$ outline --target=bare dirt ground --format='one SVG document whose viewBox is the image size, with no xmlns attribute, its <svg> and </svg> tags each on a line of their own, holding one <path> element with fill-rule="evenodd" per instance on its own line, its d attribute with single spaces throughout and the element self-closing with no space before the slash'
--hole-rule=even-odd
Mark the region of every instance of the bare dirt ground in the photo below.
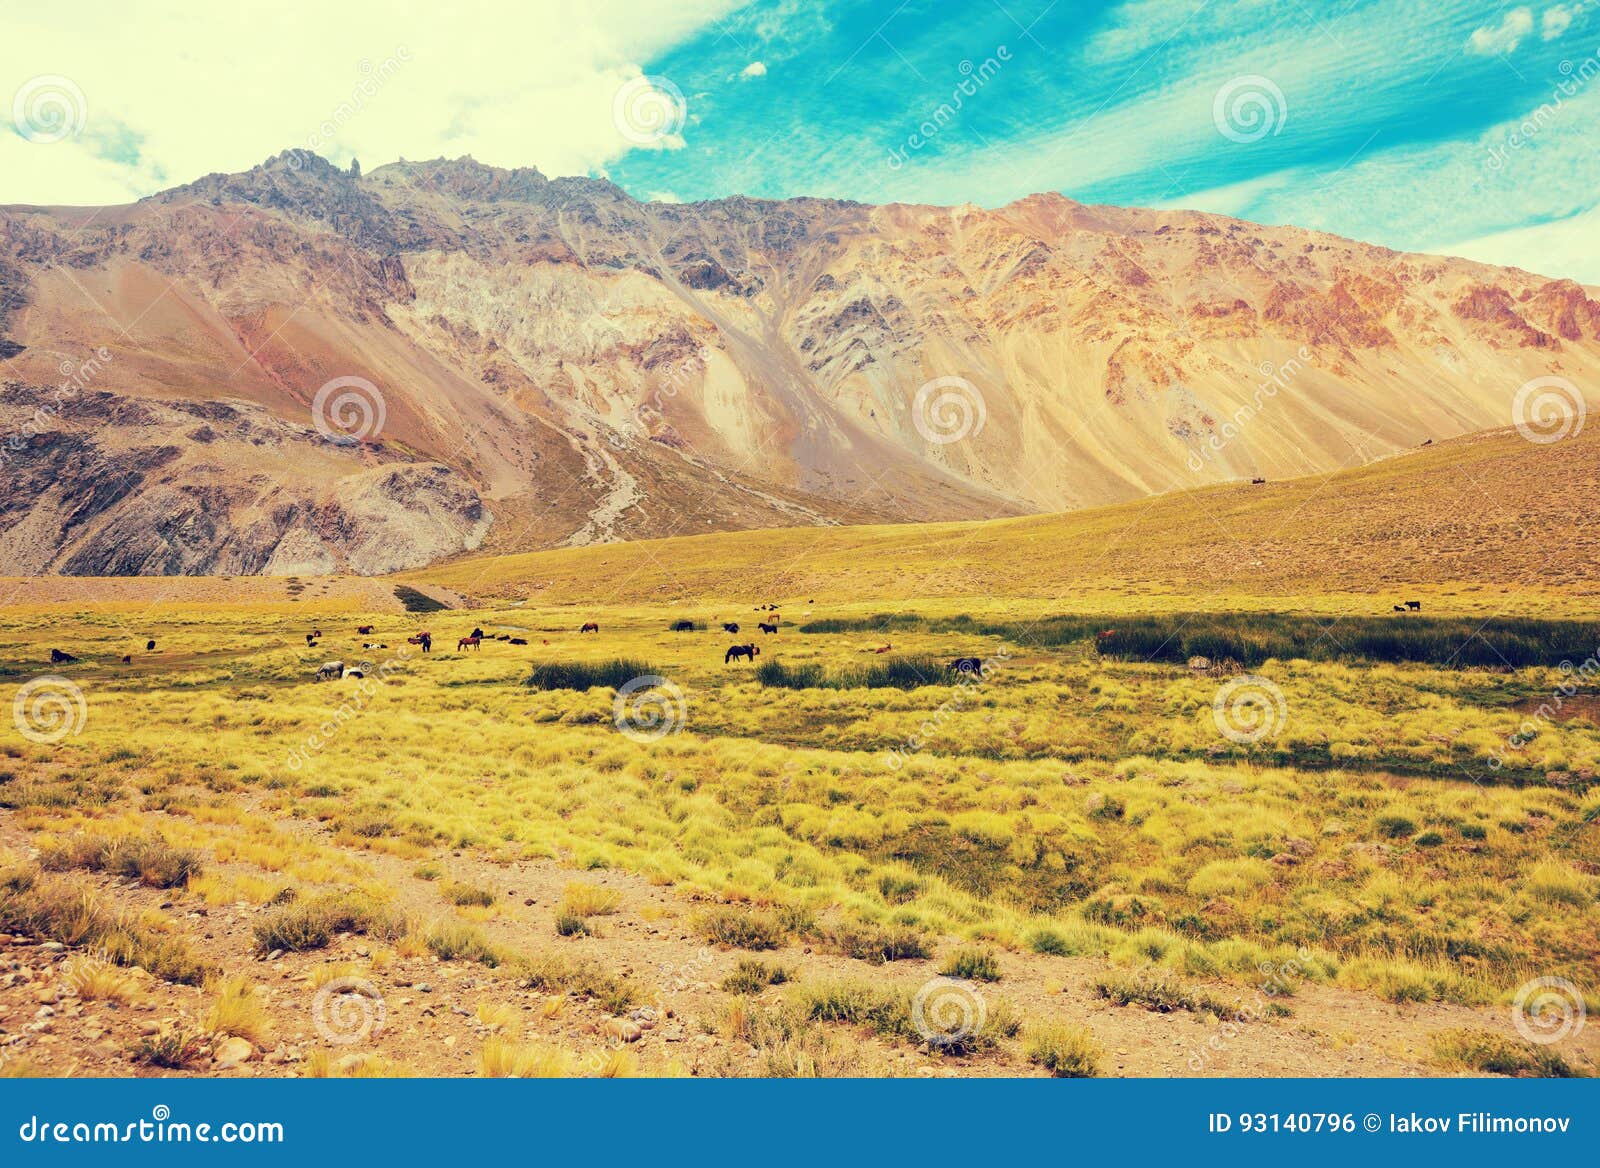
<svg viewBox="0 0 1600 1168">
<path fill-rule="evenodd" d="M 172 919 L 197 953 L 257 982 L 268 1021 L 265 1035 L 237 1062 L 241 1049 L 218 1042 L 187 1070 L 159 1070 L 137 1063 L 132 1053 L 141 1040 L 172 1027 L 199 1027 L 209 997 L 204 990 L 143 977 L 133 1003 L 80 1000 L 68 977 L 78 955 L 70 947 L 0 936 L 0 1053 L 36 1074 L 90 1076 L 195 1074 L 237 1077 L 304 1075 L 314 1052 L 325 1051 L 336 1071 L 353 1072 L 374 1054 L 415 1075 L 475 1076 L 485 1042 L 541 1043 L 568 1053 L 572 1072 L 599 1074 L 619 1049 L 631 1054 L 626 1073 L 650 1075 L 760 1074 L 755 1047 L 723 1036 L 716 1019 L 736 998 L 719 987 L 743 953 L 706 945 L 689 928 L 692 900 L 617 871 L 581 874 L 550 860 L 496 864 L 445 851 L 438 857 L 455 878 L 503 895 L 498 914 L 480 925 L 490 939 L 529 954 L 557 951 L 657 987 L 656 1003 L 632 1014 L 638 1028 L 621 1028 L 597 1002 L 546 992 L 466 961 L 401 955 L 375 964 L 379 943 L 346 934 L 325 950 L 265 956 L 257 952 L 251 928 L 265 908 L 242 903 L 209 908 L 187 892 L 146 889 L 136 881 L 93 877 L 101 895 L 122 909 L 159 912 Z M 1101 1073 L 1120 1076 L 1416 1076 L 1442 1073 L 1430 1059 L 1433 1035 L 1460 1028 L 1517 1037 L 1507 1008 L 1388 1004 L 1369 994 L 1305 984 L 1289 1002 L 1292 1017 L 1236 1024 L 1185 1012 L 1161 1013 L 1111 1005 L 1095 994 L 1094 981 L 1115 968 L 1104 961 L 1001 952 L 1001 981 L 977 989 L 984 997 L 1009 999 L 1027 1018 L 1082 1021 L 1105 1051 Z M 864 1073 L 895 1076 L 1008 1076 L 1038 1074 L 1012 1042 L 984 1055 L 952 1057 L 840 1027 Z M 760 955 L 789 969 L 800 984 L 858 978 L 915 989 L 938 974 L 934 959 L 878 965 L 792 946 Z M 561 939 L 553 925 L 563 888 L 579 876 L 621 895 L 618 912 L 597 919 L 597 935 Z M 400 908 L 420 919 L 446 918 L 452 912 L 435 883 L 411 875 L 416 862 L 364 852 L 359 857 L 394 888 Z M 318 994 L 319 966 L 370 986 L 341 1004 Z M 1600 1057 L 1600 1036 L 1592 1027 L 1562 1052 L 1591 1073 Z M 0 845 L 25 852 L 29 840 L 8 812 L 0 815 Z M 513 1021 L 480 1014 L 480 1005 L 511 1007 Z M 382 1020 L 368 1028 L 374 1000 Z M 318 1008 L 335 1020 L 319 1026 Z"/>
</svg>

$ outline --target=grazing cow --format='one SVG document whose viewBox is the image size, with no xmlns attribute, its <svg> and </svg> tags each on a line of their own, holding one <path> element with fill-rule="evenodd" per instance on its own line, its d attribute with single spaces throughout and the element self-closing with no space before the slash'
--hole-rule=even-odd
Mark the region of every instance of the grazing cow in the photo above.
<svg viewBox="0 0 1600 1168">
<path fill-rule="evenodd" d="M 125 665 L 131 664 L 131 654 L 129 655 L 124 655 L 121 659 L 121 663 Z"/>
<path fill-rule="evenodd" d="M 758 629 L 764 634 L 776 634 L 778 631 L 778 625 L 775 623 L 758 622 Z"/>
<path fill-rule="evenodd" d="M 374 626 L 370 625 L 357 626 L 358 635 L 370 635 L 373 631 Z"/>
<path fill-rule="evenodd" d="M 735 622 L 725 622 L 721 625 L 725 631 L 731 634 L 737 634 L 740 630 L 739 624 Z"/>
<path fill-rule="evenodd" d="M 481 640 L 481 634 L 463 638 L 458 641 L 458 652 L 467 647 L 471 647 L 476 651 L 480 650 Z"/>
<path fill-rule="evenodd" d="M 156 641 L 153 639 L 149 639 L 146 646 L 147 651 L 154 651 L 156 648 Z"/>
<path fill-rule="evenodd" d="M 407 638 L 408 644 L 420 645 L 422 652 L 427 653 L 431 651 L 431 633 L 427 632 L 422 632 L 413 636 Z"/>
<path fill-rule="evenodd" d="M 592 632 L 598 634 L 600 631 L 600 627 L 597 622 L 590 621 L 583 624 L 579 633 L 588 633 Z"/>
<path fill-rule="evenodd" d="M 76 663 L 80 660 L 77 657 L 57 649 L 52 648 L 50 652 L 50 659 L 52 664 Z"/>
<path fill-rule="evenodd" d="M 336 679 L 343 676 L 345 667 L 343 661 L 330 661 L 322 664 L 316 672 L 316 679 L 319 681 Z"/>
<path fill-rule="evenodd" d="M 306 644 L 309 646 L 315 643 L 315 638 L 314 634 L 306 634 L 305 637 Z"/>
<path fill-rule="evenodd" d="M 737 645 L 730 646 L 725 655 L 725 664 L 737 659 L 744 658 L 753 662 L 754 657 L 760 653 L 759 648 L 752 643 L 751 644 Z"/>
<path fill-rule="evenodd" d="M 1405 606 L 1398 604 L 1392 606 L 1394 612 L 1401 613 L 1405 612 L 1406 610 Z"/>
<path fill-rule="evenodd" d="M 351 678 L 362 679 L 365 675 L 365 668 L 361 666 L 345 668 L 341 676 L 344 678 Z"/>
<path fill-rule="evenodd" d="M 949 670 L 960 674 L 982 677 L 983 669 L 983 663 L 981 659 L 976 657 L 961 657 L 952 661 L 948 667 Z"/>
<path fill-rule="evenodd" d="M 1417 600 L 1407 600 L 1405 603 L 1405 607 L 1409 610 L 1414 611 L 1421 611 L 1421 602 Z"/>
<path fill-rule="evenodd" d="M 1421 446 L 1425 447 L 1427 446 L 1431 446 L 1434 441 L 1430 438 L 1421 443 Z"/>
<path fill-rule="evenodd" d="M 1251 479 L 1252 485 L 1262 485 L 1266 484 L 1267 480 L 1261 477 Z"/>
<path fill-rule="evenodd" d="M 510 645 L 526 645 L 528 644 L 527 640 L 523 638 L 514 637 L 509 640 Z"/>
<path fill-rule="evenodd" d="M 695 625 L 693 621 L 685 619 L 674 622 L 670 627 L 669 631 L 679 632 L 695 630 Z"/>
<path fill-rule="evenodd" d="M 313 638 L 320 638 L 322 635 L 321 629 L 313 629 Z"/>
</svg>

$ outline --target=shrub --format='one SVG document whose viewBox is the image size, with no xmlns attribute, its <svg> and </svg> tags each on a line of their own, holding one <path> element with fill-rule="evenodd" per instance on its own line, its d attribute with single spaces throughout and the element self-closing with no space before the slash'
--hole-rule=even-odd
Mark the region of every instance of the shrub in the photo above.
<svg viewBox="0 0 1600 1168">
<path fill-rule="evenodd" d="M 543 690 L 573 690 L 584 691 L 597 687 L 618 689 L 637 678 L 652 675 L 660 675 L 661 671 L 642 661 L 618 658 L 596 662 L 568 662 L 535 664 L 525 682 L 528 687 Z"/>
<path fill-rule="evenodd" d="M 443 961 L 462 959 L 477 962 L 492 968 L 500 964 L 502 956 L 483 935 L 481 931 L 467 923 L 453 920 L 435 922 L 426 935 L 426 942 L 430 950 Z"/>
<path fill-rule="evenodd" d="M 496 898 L 493 892 L 460 882 L 451 882 L 441 890 L 446 900 L 457 906 L 469 906 L 488 907 L 495 904 Z"/>
<path fill-rule="evenodd" d="M 254 933 L 259 951 L 301 951 L 325 947 L 337 934 L 345 932 L 375 936 L 385 940 L 394 940 L 405 932 L 406 925 L 402 915 L 366 895 L 356 892 L 331 892 L 305 900 L 296 900 L 273 911 L 255 926 Z"/>
<path fill-rule="evenodd" d="M 773 949 L 781 945 L 784 938 L 783 930 L 777 921 L 768 914 L 725 906 L 719 906 L 698 915 L 694 923 L 697 931 L 715 943 L 731 947 L 755 950 Z"/>
<path fill-rule="evenodd" d="M 618 911 L 621 895 L 615 890 L 581 882 L 571 882 L 564 887 L 560 911 L 581 917 L 612 914 Z"/>
<path fill-rule="evenodd" d="M 756 670 L 757 679 L 763 686 L 794 689 L 824 688 L 829 689 L 882 688 L 914 689 L 929 685 L 956 684 L 955 676 L 948 671 L 946 661 L 925 656 L 889 658 L 871 664 L 850 667 L 830 674 L 814 663 L 789 667 L 776 660 L 765 661 Z"/>
<path fill-rule="evenodd" d="M 1557 1052 L 1547 1046 L 1514 1040 L 1490 1033 L 1455 1030 L 1436 1035 L 1434 1039 L 1435 1060 L 1446 1068 L 1475 1070 L 1487 1073 L 1517 1077 L 1571 1078 L 1579 1075 Z"/>
<path fill-rule="evenodd" d="M 755 994 L 770 986 L 783 984 L 792 979 L 790 973 L 782 966 L 768 966 L 759 960 L 743 958 L 738 961 L 734 971 L 722 982 L 723 990 L 730 993 L 743 994 Z"/>
<path fill-rule="evenodd" d="M 844 955 L 877 964 L 898 960 L 924 958 L 930 955 L 926 940 L 922 935 L 905 926 L 876 927 L 846 923 L 839 923 L 827 929 L 825 939 L 835 950 Z"/>
<path fill-rule="evenodd" d="M 1250 1020 L 1251 1016 L 1237 1005 L 1217 997 L 1206 991 L 1184 986 L 1168 975 L 1151 971 L 1137 976 L 1113 975 L 1099 979 L 1093 986 L 1097 995 L 1119 1006 L 1138 1005 L 1154 1012 L 1166 1013 L 1180 1010 L 1243 1021 Z M 1288 1009 L 1276 1003 L 1269 1003 L 1266 1010 L 1268 1016 L 1280 1017 L 1289 1014 Z"/>
<path fill-rule="evenodd" d="M 247 976 L 229 976 L 207 983 L 206 989 L 215 996 L 206 1016 L 205 1029 L 210 1033 L 234 1035 L 258 1044 L 268 1031 L 268 1017 L 261 999 Z"/>
<path fill-rule="evenodd" d="M 1030 1063 L 1043 1067 L 1054 1077 L 1071 1078 L 1096 1077 L 1099 1073 L 1098 1065 L 1102 1052 L 1085 1027 L 1067 1024 L 1044 1024 L 1029 1030 L 1025 1036 L 1024 1054 Z"/>
<path fill-rule="evenodd" d="M 203 867 L 199 853 L 175 847 L 158 834 L 107 836 L 89 834 L 76 837 L 46 851 L 40 858 L 40 865 L 48 870 L 79 868 L 136 879 L 149 887 L 170 888 L 184 886 L 191 875 L 199 875 Z"/>
<path fill-rule="evenodd" d="M 178 1027 L 164 1028 L 155 1035 L 141 1038 L 132 1050 L 134 1060 L 142 1064 L 168 1069 L 185 1069 L 197 1063 L 206 1050 L 206 1037 L 201 1033 Z"/>
<path fill-rule="evenodd" d="M 994 982 L 1002 979 L 998 961 L 993 951 L 969 948 L 959 950 L 951 955 L 940 969 L 941 974 L 948 977 L 977 981 Z"/>
<path fill-rule="evenodd" d="M 554 919 L 554 926 L 557 934 L 564 937 L 580 936 L 590 934 L 591 930 L 586 918 L 581 915 L 563 909 L 557 912 Z"/>
<path fill-rule="evenodd" d="M 1416 833 L 1416 824 L 1406 816 L 1395 814 L 1386 814 L 1377 818 L 1375 826 L 1378 832 L 1385 837 L 1397 839 L 1410 837 Z"/>
<path fill-rule="evenodd" d="M 1487 835 L 1487 830 L 1483 825 L 1475 823 L 1463 823 L 1459 829 L 1462 837 L 1471 840 L 1484 840 Z"/>
<path fill-rule="evenodd" d="M 1014 1007 L 1003 999 L 989 1003 L 980 1025 L 970 1032 L 960 1030 L 945 1034 L 928 1032 L 926 1017 L 920 1027 L 914 1006 L 915 996 L 910 990 L 878 986 L 859 981 L 825 983 L 799 992 L 795 1000 L 805 1016 L 815 1021 L 847 1023 L 864 1026 L 885 1037 L 927 1046 L 939 1053 L 949 1055 L 967 1054 L 993 1048 L 1000 1039 L 1012 1037 L 1020 1030 L 1020 1019 Z"/>
<path fill-rule="evenodd" d="M 117 912 L 105 906 L 94 890 L 74 879 L 42 876 L 35 865 L 0 870 L 0 931 L 96 950 L 104 959 L 120 966 L 139 966 L 160 979 L 197 986 L 211 973 L 211 966 L 194 956 L 181 938 L 166 934 L 143 918 Z"/>
</svg>

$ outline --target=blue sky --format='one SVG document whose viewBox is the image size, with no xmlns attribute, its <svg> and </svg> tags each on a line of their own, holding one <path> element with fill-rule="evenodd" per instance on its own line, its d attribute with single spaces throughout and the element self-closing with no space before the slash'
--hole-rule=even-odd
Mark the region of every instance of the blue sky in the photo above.
<svg viewBox="0 0 1600 1168">
<path fill-rule="evenodd" d="M 490 164 L 610 176 L 639 198 L 814 195 L 996 206 L 1035 191 L 1060 191 L 1083 201 L 1190 207 L 1327 230 L 1404 249 L 1449 251 L 1600 284 L 1600 0 L 1529 4 L 1417 0 L 593 0 L 527 0 L 513 7 L 491 0 L 345 0 L 340 5 L 196 6 L 180 0 L 80 0 L 75 5 L 8 10 L 0 30 L 0 203 L 107 203 L 131 200 L 212 171 L 241 170 L 290 145 L 313 149 L 340 163 L 469 154 Z M 642 134 L 623 98 L 641 96 L 665 121 Z M 68 111 L 67 133 L 38 132 L 52 108 Z"/>
<path fill-rule="evenodd" d="M 1041 189 L 1092 202 L 1203 207 L 1272 223 L 1293 222 L 1407 249 L 1436 249 L 1468 242 L 1539 257 L 1541 239 L 1588 239 L 1592 255 L 1571 258 L 1589 280 L 1600 280 L 1600 226 L 1591 212 L 1600 197 L 1600 78 L 1583 67 L 1600 70 L 1600 3 L 1525 5 L 1395 0 L 1054 0 L 976 0 L 968 3 L 762 0 L 710 23 L 643 65 L 682 91 L 687 115 L 679 149 L 632 151 L 608 170 L 631 191 L 694 199 L 735 191 L 774 197 L 805 193 L 862 199 L 998 205 Z M 1254 77 L 1275 124 L 1252 142 L 1225 137 L 1214 119 L 1217 92 L 1239 77 Z M 1512 129 L 1542 106 L 1549 106 L 1526 144 L 1510 147 Z M 936 132 L 903 156 L 892 153 L 931 118 Z M 970 79 L 954 117 L 935 119 L 964 76 Z M 998 64 L 981 86 L 972 82 L 986 60 Z"/>
</svg>

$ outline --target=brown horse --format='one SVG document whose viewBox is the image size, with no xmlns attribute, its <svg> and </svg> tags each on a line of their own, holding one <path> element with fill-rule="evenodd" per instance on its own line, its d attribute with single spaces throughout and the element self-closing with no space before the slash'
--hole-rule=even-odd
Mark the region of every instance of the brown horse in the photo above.
<svg viewBox="0 0 1600 1168">
<path fill-rule="evenodd" d="M 421 646 L 422 652 L 427 653 L 431 651 L 431 645 L 432 641 L 430 632 L 425 631 L 407 638 L 408 643 Z"/>
<path fill-rule="evenodd" d="M 481 639 L 481 635 L 461 638 L 458 642 L 458 652 L 467 647 L 471 647 L 476 651 L 480 649 Z"/>
<path fill-rule="evenodd" d="M 579 633 L 587 633 L 591 632 L 599 634 L 600 627 L 597 622 L 590 621 L 583 624 Z"/>
</svg>

